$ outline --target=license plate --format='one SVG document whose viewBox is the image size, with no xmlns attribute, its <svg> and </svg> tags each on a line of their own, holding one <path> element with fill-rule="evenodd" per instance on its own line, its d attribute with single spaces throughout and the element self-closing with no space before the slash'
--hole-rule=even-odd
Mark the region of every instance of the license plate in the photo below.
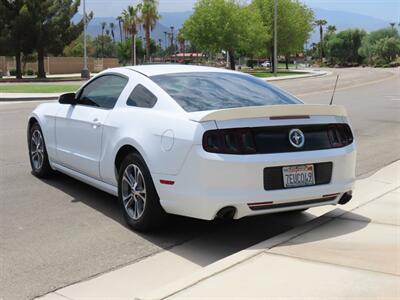
<svg viewBox="0 0 400 300">
<path fill-rule="evenodd" d="M 283 167 L 282 169 L 284 185 L 285 188 L 299 187 L 306 186 L 315 185 L 314 165 L 310 164 L 311 165 L 305 165 L 293 166 Z"/>
</svg>

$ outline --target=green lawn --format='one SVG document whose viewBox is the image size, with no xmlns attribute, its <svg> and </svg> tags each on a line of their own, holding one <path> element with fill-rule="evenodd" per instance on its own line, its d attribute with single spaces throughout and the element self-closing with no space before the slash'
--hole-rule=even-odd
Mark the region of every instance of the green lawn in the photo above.
<svg viewBox="0 0 400 300">
<path fill-rule="evenodd" d="M 78 84 L 24 84 L 0 84 L 0 93 L 59 93 L 70 92 L 74 92 L 81 86 Z"/>
<path fill-rule="evenodd" d="M 286 68 L 286 64 L 284 63 L 278 63 L 278 69 L 281 68 Z M 288 64 L 289 69 L 293 68 L 294 70 L 295 66 L 295 65 L 291 63 Z"/>
</svg>

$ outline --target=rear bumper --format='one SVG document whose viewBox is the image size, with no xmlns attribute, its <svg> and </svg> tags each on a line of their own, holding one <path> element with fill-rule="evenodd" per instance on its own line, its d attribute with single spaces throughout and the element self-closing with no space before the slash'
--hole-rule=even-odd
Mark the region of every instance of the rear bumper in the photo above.
<svg viewBox="0 0 400 300">
<path fill-rule="evenodd" d="M 248 155 L 244 156 L 236 155 L 216 154 L 205 152 L 200 145 L 193 146 L 180 172 L 177 176 L 158 174 L 152 174 L 160 197 L 163 208 L 169 213 L 209 220 L 214 219 L 220 209 L 227 206 L 232 206 L 236 208 L 235 219 L 247 216 L 300 209 L 329 204 L 336 205 L 344 193 L 353 190 L 355 178 L 355 170 L 356 152 L 354 144 L 343 148 L 315 151 L 289 153 Z M 333 166 L 330 184 L 288 189 L 264 190 L 264 168 L 303 164 L 323 163 L 324 162 L 332 162 Z M 266 202 L 274 206 L 254 210 L 254 204 Z M 175 181 L 173 185 L 160 184 L 160 179 Z"/>
</svg>

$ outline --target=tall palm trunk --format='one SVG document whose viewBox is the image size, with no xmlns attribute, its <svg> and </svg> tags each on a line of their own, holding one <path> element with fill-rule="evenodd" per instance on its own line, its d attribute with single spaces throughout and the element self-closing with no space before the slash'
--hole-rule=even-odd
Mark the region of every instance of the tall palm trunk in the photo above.
<svg viewBox="0 0 400 300">
<path fill-rule="evenodd" d="M 117 20 L 119 21 L 119 26 L 120 38 L 121 44 L 123 40 L 122 31 L 121 20 Z"/>
<path fill-rule="evenodd" d="M 136 41 L 135 43 L 136 38 L 136 34 L 133 32 L 132 31 L 131 38 L 131 42 L 132 40 L 131 47 L 131 61 L 132 65 L 135 65 L 136 59 Z"/>
<path fill-rule="evenodd" d="M 133 64 L 136 65 L 137 63 L 137 57 L 136 42 L 136 34 L 134 34 L 133 39 L 133 46 L 134 56 L 134 60 Z"/>
<path fill-rule="evenodd" d="M 150 41 L 150 28 L 148 27 L 147 26 L 145 30 L 146 46 L 146 57 L 147 61 L 150 61 L 150 44 L 151 46 Z"/>
</svg>

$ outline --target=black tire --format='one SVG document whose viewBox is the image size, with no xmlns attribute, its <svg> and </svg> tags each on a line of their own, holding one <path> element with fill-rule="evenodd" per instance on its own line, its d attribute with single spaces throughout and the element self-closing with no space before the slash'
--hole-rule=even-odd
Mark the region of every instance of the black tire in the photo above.
<svg viewBox="0 0 400 300">
<path fill-rule="evenodd" d="M 160 227 L 167 220 L 167 215 L 160 204 L 159 197 L 157 193 L 150 173 L 142 157 L 137 153 L 131 153 L 125 157 L 119 169 L 118 186 L 118 197 L 121 210 L 126 223 L 135 230 L 143 232 L 153 230 Z M 135 166 L 139 169 L 143 179 L 134 180 L 140 188 L 135 188 L 138 190 L 144 190 L 145 201 L 141 201 L 142 197 L 136 196 L 132 194 L 132 187 L 124 177 L 124 175 L 135 170 Z M 135 208 L 138 212 L 140 207 L 142 210 L 141 214 L 135 214 Z M 132 205 L 127 208 L 126 205 L 129 201 L 133 201 Z M 130 193 L 133 200 L 129 200 L 129 197 Z M 136 178 L 142 178 L 138 174 Z M 144 185 L 140 182 L 144 179 Z M 135 192 L 143 195 L 143 192 Z M 138 204 L 143 202 L 144 204 Z"/>
<path fill-rule="evenodd" d="M 40 178 L 47 178 L 53 174 L 53 171 L 50 165 L 46 148 L 44 137 L 41 129 L 38 123 L 34 123 L 29 129 L 28 136 L 28 146 L 30 162 L 33 175 Z M 40 146 L 36 148 L 36 144 L 33 140 L 34 135 L 36 137 L 40 137 Z M 39 154 L 41 161 L 36 160 Z M 40 154 L 37 153 L 40 152 Z M 33 154 L 36 153 L 36 155 Z"/>
</svg>

